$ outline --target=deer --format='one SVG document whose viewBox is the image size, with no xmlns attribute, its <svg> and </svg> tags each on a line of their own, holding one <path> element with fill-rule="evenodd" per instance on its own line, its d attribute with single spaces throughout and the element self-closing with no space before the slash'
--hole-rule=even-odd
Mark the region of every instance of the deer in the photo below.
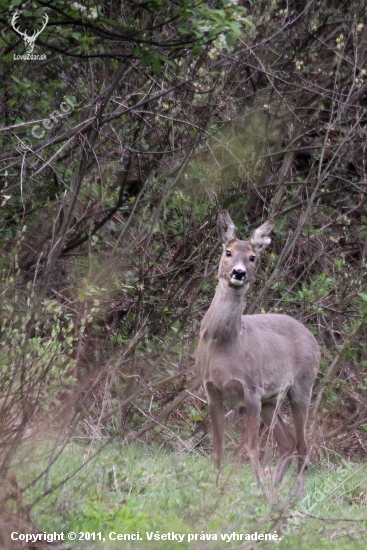
<svg viewBox="0 0 367 550">
<path fill-rule="evenodd" d="M 272 431 L 280 455 L 275 472 L 275 485 L 280 486 L 294 453 L 298 458 L 298 472 L 294 496 L 301 499 L 304 493 L 305 473 L 308 461 L 308 446 L 306 438 L 306 424 L 311 401 L 312 388 L 318 371 L 320 360 L 320 348 L 315 337 L 303 324 L 288 315 L 276 313 L 266 313 L 243 315 L 244 297 L 254 276 L 255 267 L 259 256 L 271 242 L 269 235 L 275 226 L 271 218 L 255 230 L 249 240 L 239 240 L 236 236 L 236 228 L 227 211 L 223 210 L 219 214 L 217 224 L 218 235 L 223 247 L 218 272 L 218 284 L 212 301 L 202 320 L 196 356 L 196 366 L 207 398 L 213 437 L 213 455 L 218 484 L 224 447 L 224 439 L 226 404 L 241 403 L 244 408 L 244 434 L 241 446 L 247 452 L 253 471 L 255 483 L 263 485 L 263 478 L 259 458 L 259 433 L 262 420 Z M 286 396 L 289 401 L 295 428 L 295 439 L 279 412 L 279 407 Z"/>
</svg>

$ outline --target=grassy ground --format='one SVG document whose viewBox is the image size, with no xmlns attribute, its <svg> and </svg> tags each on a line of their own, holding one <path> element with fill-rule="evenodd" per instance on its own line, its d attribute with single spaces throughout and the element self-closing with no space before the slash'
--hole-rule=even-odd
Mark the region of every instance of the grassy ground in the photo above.
<svg viewBox="0 0 367 550">
<path fill-rule="evenodd" d="M 85 537 L 98 540 L 75 540 L 73 548 L 175 549 L 205 550 L 247 548 L 294 548 L 309 549 L 327 548 L 350 549 L 367 548 L 367 469 L 361 465 L 344 463 L 324 465 L 320 468 L 311 466 L 307 473 L 306 494 L 304 500 L 293 507 L 285 506 L 290 486 L 294 479 L 294 466 L 277 499 L 272 491 L 270 482 L 266 490 L 267 496 L 253 483 L 249 466 L 228 461 L 217 488 L 211 458 L 196 453 L 172 452 L 135 445 L 120 447 L 116 444 L 108 444 L 75 475 L 57 489 L 41 499 L 32 509 L 32 521 L 44 532 L 62 532 L 91 533 Z M 59 483 L 68 475 L 79 468 L 97 449 L 70 443 L 50 469 L 46 480 L 42 479 L 29 489 L 25 497 L 30 502 Z M 44 453 L 39 446 L 39 457 L 30 461 L 27 476 L 34 475 L 41 466 Z M 127 539 L 134 535 L 139 540 L 111 541 L 108 533 L 122 534 Z M 279 540 L 256 540 L 256 536 L 275 533 Z M 271 500 L 278 503 L 270 505 Z"/>
</svg>

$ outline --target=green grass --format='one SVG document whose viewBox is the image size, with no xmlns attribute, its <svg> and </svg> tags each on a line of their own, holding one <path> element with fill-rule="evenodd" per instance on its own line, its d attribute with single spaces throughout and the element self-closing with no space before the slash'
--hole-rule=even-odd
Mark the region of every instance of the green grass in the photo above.
<svg viewBox="0 0 367 550">
<path fill-rule="evenodd" d="M 211 458 L 197 453 L 170 452 L 141 445 L 121 446 L 110 444 L 101 449 L 80 471 L 57 489 L 42 497 L 32 509 L 32 519 L 41 531 L 102 533 L 105 541 L 75 541 L 74 548 L 170 549 L 175 548 L 196 550 L 250 548 L 254 547 L 288 549 L 297 547 L 301 549 L 350 549 L 367 548 L 367 468 L 361 468 L 356 464 L 345 466 L 330 465 L 322 468 L 310 467 L 307 473 L 306 494 L 304 501 L 291 509 L 284 507 L 294 476 L 293 466 L 275 505 L 271 505 L 258 486 L 253 485 L 251 470 L 247 464 L 228 462 L 220 478 L 219 487 L 215 485 L 215 475 Z M 58 484 L 68 475 L 82 466 L 91 448 L 74 443 L 70 443 L 49 471 L 46 479 L 42 478 L 25 493 L 24 498 L 31 502 Z M 24 485 L 44 465 L 45 446 L 38 446 L 39 457 L 33 457 L 21 474 L 15 473 Z M 221 535 L 261 533 L 275 533 L 282 539 L 278 542 L 242 540 L 222 541 Z M 167 540 L 147 540 L 147 533 L 155 533 L 159 531 L 160 535 L 174 532 L 185 536 L 182 542 Z M 127 534 L 139 533 L 140 541 L 108 541 L 108 532 Z M 298 515 L 297 508 L 306 515 Z M 271 486 L 266 490 L 271 496 Z"/>
</svg>

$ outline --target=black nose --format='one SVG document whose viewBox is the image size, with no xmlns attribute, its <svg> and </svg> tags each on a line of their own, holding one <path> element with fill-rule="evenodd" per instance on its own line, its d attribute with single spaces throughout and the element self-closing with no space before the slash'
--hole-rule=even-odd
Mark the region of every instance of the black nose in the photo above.
<svg viewBox="0 0 367 550">
<path fill-rule="evenodd" d="M 246 276 L 246 271 L 241 269 L 234 269 L 232 272 L 232 278 L 241 281 L 245 280 Z"/>
</svg>

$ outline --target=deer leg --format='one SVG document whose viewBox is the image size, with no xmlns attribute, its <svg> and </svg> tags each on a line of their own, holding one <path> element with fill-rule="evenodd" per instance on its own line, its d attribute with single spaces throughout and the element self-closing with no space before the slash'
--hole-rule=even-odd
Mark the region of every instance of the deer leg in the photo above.
<svg viewBox="0 0 367 550">
<path fill-rule="evenodd" d="M 250 400 L 246 400 L 246 410 L 244 416 L 245 431 L 243 444 L 248 454 L 253 471 L 254 477 L 256 483 L 262 483 L 262 476 L 259 459 L 259 433 L 261 417 L 261 401 L 256 399 L 252 399 Z"/>
<path fill-rule="evenodd" d="M 208 382 L 206 385 L 206 389 L 208 400 L 210 418 L 211 418 L 213 434 L 213 455 L 215 467 L 218 473 L 217 482 L 219 476 L 224 445 L 225 410 L 224 406 L 223 397 L 220 391 L 213 384 Z"/>
<path fill-rule="evenodd" d="M 295 448 L 295 441 L 289 429 L 281 417 L 276 411 L 276 402 L 266 402 L 262 404 L 261 416 L 265 424 L 270 427 L 278 446 L 280 457 L 276 468 L 275 483 L 279 486 L 286 472 Z"/>
<path fill-rule="evenodd" d="M 311 397 L 311 391 L 305 398 L 304 394 L 301 398 L 296 399 L 295 392 L 290 391 L 290 403 L 295 426 L 296 438 L 296 446 L 298 458 L 298 470 L 297 485 L 295 495 L 298 499 L 302 498 L 304 491 L 305 470 L 307 469 L 308 453 L 308 446 L 306 436 L 306 425 Z"/>
</svg>

